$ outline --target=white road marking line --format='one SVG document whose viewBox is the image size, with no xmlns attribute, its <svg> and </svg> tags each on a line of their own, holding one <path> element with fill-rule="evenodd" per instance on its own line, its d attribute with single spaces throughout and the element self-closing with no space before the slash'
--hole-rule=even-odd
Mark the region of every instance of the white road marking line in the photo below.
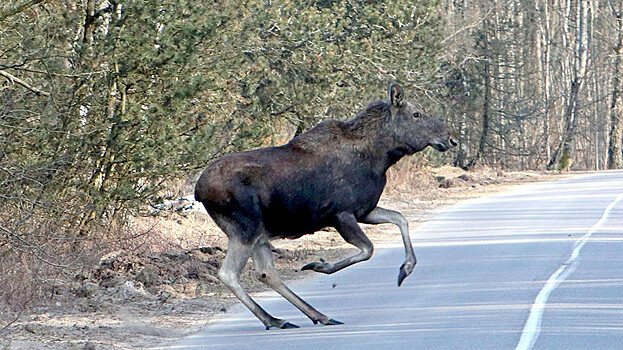
<svg viewBox="0 0 623 350">
<path fill-rule="evenodd" d="M 582 238 L 577 241 L 574 249 L 569 259 L 557 270 L 552 274 L 538 294 L 531 308 L 530 313 L 522 332 L 520 340 L 515 350 L 527 350 L 532 349 L 539 335 L 542 317 L 548 298 L 552 291 L 572 273 L 577 268 L 577 259 L 582 248 L 594 232 L 598 231 L 605 222 L 613 209 L 619 202 L 623 200 L 623 192 L 612 202 L 606 208 L 601 218 Z"/>
</svg>

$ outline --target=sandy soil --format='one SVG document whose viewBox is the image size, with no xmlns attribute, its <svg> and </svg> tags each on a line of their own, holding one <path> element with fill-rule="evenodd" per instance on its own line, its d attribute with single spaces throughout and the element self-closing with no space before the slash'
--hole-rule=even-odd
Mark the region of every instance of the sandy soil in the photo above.
<svg viewBox="0 0 623 350">
<path fill-rule="evenodd" d="M 79 274 L 72 282 L 59 284 L 54 287 L 52 301 L 47 305 L 17 314 L 0 314 L 0 348 L 18 349 L 131 349 L 148 347 L 172 341 L 198 330 L 236 303 L 236 299 L 215 277 L 225 253 L 226 237 L 216 228 L 207 215 L 196 212 L 179 213 L 157 218 L 137 219 L 136 225 L 146 225 L 179 248 L 156 252 L 143 253 L 115 252 L 103 257 L 98 265 L 86 274 Z M 409 218 L 411 232 L 417 232 L 418 225 L 434 216 L 437 211 L 463 200 L 500 192 L 515 184 L 556 179 L 566 175 L 537 172 L 500 172 L 486 169 L 467 173 L 454 167 L 427 168 L 406 172 L 404 166 L 389 174 L 389 185 L 380 201 L 381 206 L 401 211 Z M 298 270 L 305 264 L 322 258 L 331 261 L 339 259 L 355 251 L 332 230 L 327 230 L 295 240 L 273 241 L 276 265 L 283 277 L 290 281 L 311 276 L 314 272 Z M 398 239 L 399 231 L 393 225 L 365 226 L 364 230 L 376 245 Z M 253 293 L 264 291 L 265 287 L 253 277 L 252 264 L 248 264 L 241 278 L 246 288 Z"/>
</svg>

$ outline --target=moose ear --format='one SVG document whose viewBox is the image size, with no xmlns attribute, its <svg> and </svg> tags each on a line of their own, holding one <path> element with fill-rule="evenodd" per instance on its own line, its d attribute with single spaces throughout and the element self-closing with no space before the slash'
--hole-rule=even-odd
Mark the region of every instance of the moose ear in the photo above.
<svg viewBox="0 0 623 350">
<path fill-rule="evenodd" d="M 395 107 L 399 108 L 402 107 L 403 103 L 403 99 L 404 95 L 402 87 L 398 84 L 396 83 L 390 82 L 388 86 L 388 95 L 390 103 Z"/>
</svg>

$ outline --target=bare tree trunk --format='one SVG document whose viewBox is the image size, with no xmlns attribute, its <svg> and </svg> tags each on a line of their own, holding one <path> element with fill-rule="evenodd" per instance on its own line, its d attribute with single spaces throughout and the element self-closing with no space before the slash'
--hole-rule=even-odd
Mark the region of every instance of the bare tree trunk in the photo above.
<svg viewBox="0 0 623 350">
<path fill-rule="evenodd" d="M 590 4 L 588 0 L 577 0 L 575 44 L 574 56 L 574 70 L 563 118 L 565 125 L 564 132 L 559 144 L 549 161 L 547 167 L 549 169 L 557 168 L 562 170 L 569 166 L 568 160 L 571 155 L 571 144 L 575 135 L 576 130 L 578 123 L 578 114 L 577 101 L 582 84 L 586 74 L 586 70 L 588 62 L 588 43 L 589 39 L 588 26 L 588 19 Z"/>
<path fill-rule="evenodd" d="M 542 115 L 543 113 L 543 149 L 546 159 L 551 158 L 550 137 L 550 91 L 551 87 L 550 80 L 550 54 L 551 56 L 550 42 L 551 38 L 549 9 L 549 5 L 548 1 L 543 1 L 542 5 L 543 19 L 538 23 L 540 34 L 537 43 L 538 47 L 537 50 L 539 70 L 541 75 L 540 94 L 543 100 Z M 537 11 L 540 11 L 539 6 L 537 2 Z"/>
<path fill-rule="evenodd" d="M 613 69 L 612 88 L 612 97 L 610 109 L 610 120 L 609 143 L 607 153 L 607 165 L 608 169 L 614 169 L 623 168 L 623 155 L 622 151 L 623 133 L 623 95 L 622 91 L 623 87 L 622 81 L 620 75 L 623 74 L 622 60 L 623 52 L 623 2 L 619 2 L 619 6 L 618 10 L 613 10 L 618 23 L 617 44 L 615 50 L 615 60 Z"/>
<path fill-rule="evenodd" d="M 483 21 L 482 44 L 484 66 L 483 67 L 483 79 L 484 91 L 482 111 L 482 130 L 478 148 L 474 157 L 467 165 L 466 168 L 471 168 L 480 162 L 482 162 L 482 159 L 489 131 L 489 113 L 491 94 L 491 65 L 490 60 L 491 58 L 488 51 L 489 32 L 489 19 L 485 18 Z"/>
<path fill-rule="evenodd" d="M 594 170 L 600 170 L 600 140 L 598 110 L 597 103 L 593 103 L 592 114 L 593 114 L 593 118 L 592 122 L 593 126 L 594 138 L 593 144 L 594 144 Z M 592 84 L 593 90 L 592 88 L 593 100 L 594 101 L 598 99 L 598 84 L 596 80 L 596 74 L 593 74 Z"/>
<path fill-rule="evenodd" d="M 484 97 L 482 115 L 482 131 L 479 144 L 476 155 L 471 166 L 475 165 L 483 156 L 487 138 L 489 130 L 489 107 L 491 95 L 491 91 L 490 87 L 491 83 L 490 68 L 490 64 L 487 56 L 484 65 Z"/>
<path fill-rule="evenodd" d="M 93 40 L 94 29 L 95 25 L 95 0 L 87 0 L 86 5 L 86 10 L 84 26 L 83 43 L 91 44 Z"/>
<path fill-rule="evenodd" d="M 465 113 L 463 113 L 460 123 L 460 134 L 459 139 L 462 140 L 459 146 L 459 151 L 458 149 L 457 156 L 453 163 L 454 166 L 459 167 L 463 169 L 467 169 L 468 162 L 467 160 L 469 155 L 468 152 L 469 152 L 466 128 L 467 130 L 467 117 Z"/>
</svg>

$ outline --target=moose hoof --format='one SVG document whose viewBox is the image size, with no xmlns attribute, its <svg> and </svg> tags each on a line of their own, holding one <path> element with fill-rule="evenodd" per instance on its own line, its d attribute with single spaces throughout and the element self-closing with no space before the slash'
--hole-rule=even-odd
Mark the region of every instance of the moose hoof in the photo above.
<svg viewBox="0 0 623 350">
<path fill-rule="evenodd" d="M 280 326 L 281 329 L 285 329 L 300 328 L 300 327 L 296 325 L 289 322 L 285 322 L 284 324 Z"/>
<path fill-rule="evenodd" d="M 402 283 L 407 276 L 407 274 L 401 269 L 399 273 L 397 283 L 399 287 L 400 287 Z"/>
<path fill-rule="evenodd" d="M 276 327 L 281 329 L 285 329 L 300 328 L 300 327 L 296 325 L 286 321 L 282 320 L 276 320 L 276 321 L 266 326 L 266 330 L 268 330 L 271 328 Z"/>
<path fill-rule="evenodd" d="M 329 263 L 328 263 L 321 259 L 321 261 L 319 262 L 313 262 L 306 265 L 301 268 L 301 270 L 312 270 L 318 272 L 326 273 L 330 273 L 329 268 L 330 267 Z"/>
<path fill-rule="evenodd" d="M 316 262 L 311 262 L 313 263 L 309 263 L 302 267 L 301 270 L 314 270 L 314 268 L 320 263 Z"/>
<path fill-rule="evenodd" d="M 317 320 L 313 320 L 313 323 L 316 324 L 320 323 L 324 325 L 337 325 L 344 324 L 343 322 L 333 319 L 328 319 L 325 321 Z"/>
<path fill-rule="evenodd" d="M 405 278 L 410 275 L 414 268 L 415 264 L 415 262 L 406 261 L 400 268 L 400 269 L 397 282 L 399 287 L 400 287 Z"/>
<path fill-rule="evenodd" d="M 342 322 L 334 319 L 330 319 L 325 323 L 323 324 L 326 325 L 336 325 L 345 324 Z"/>
</svg>

